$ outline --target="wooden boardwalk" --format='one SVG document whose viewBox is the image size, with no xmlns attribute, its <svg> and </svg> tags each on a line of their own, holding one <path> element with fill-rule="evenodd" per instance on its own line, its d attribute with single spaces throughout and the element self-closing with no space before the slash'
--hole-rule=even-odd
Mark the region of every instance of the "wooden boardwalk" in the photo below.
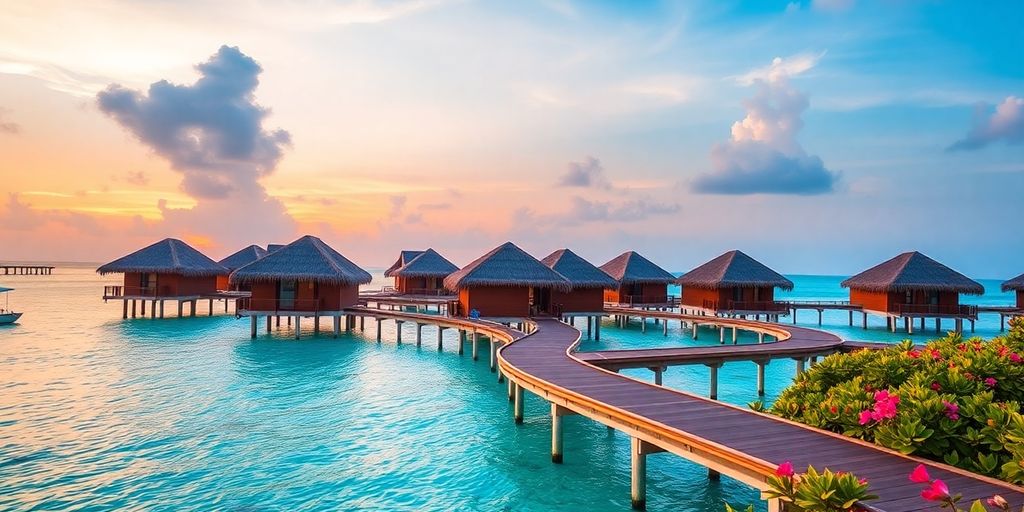
<svg viewBox="0 0 1024 512">
<path fill-rule="evenodd" d="M 516 384 L 516 415 L 521 415 L 521 395 L 523 387 L 552 402 L 553 452 L 560 449 L 560 415 L 571 413 L 581 414 L 619 430 L 633 437 L 633 502 L 638 509 L 644 505 L 646 455 L 666 450 L 764 490 L 765 480 L 783 461 L 791 461 L 800 472 L 808 466 L 850 472 L 869 480 L 872 492 L 881 497 L 867 504 L 869 509 L 897 512 L 936 509 L 918 495 L 922 487 L 909 481 L 908 476 L 917 464 L 924 463 L 933 477 L 944 479 L 953 492 L 962 493 L 966 500 L 987 498 L 999 493 L 1015 507 L 1024 506 L 1024 492 L 1018 487 L 941 464 L 910 457 L 865 442 L 698 396 L 640 381 L 589 364 L 596 358 L 625 362 L 624 354 L 586 355 L 586 361 L 573 351 L 581 335 L 577 330 L 554 319 L 536 319 L 536 332 L 504 346 L 499 352 L 499 367 Z M 832 347 L 833 337 L 807 329 L 786 328 L 789 334 L 785 341 L 761 345 L 712 347 L 714 353 L 695 356 L 717 361 L 728 358 L 727 352 L 757 351 L 761 357 L 796 346 Z M 709 347 L 670 350 L 673 358 L 682 358 L 685 351 L 704 352 Z M 649 350 L 634 351 L 637 358 L 650 358 Z M 728 325 L 732 320 L 716 318 L 714 322 Z M 779 325 L 761 324 L 766 328 L 779 329 Z M 770 510 L 778 510 L 778 503 L 769 503 Z"/>
</svg>

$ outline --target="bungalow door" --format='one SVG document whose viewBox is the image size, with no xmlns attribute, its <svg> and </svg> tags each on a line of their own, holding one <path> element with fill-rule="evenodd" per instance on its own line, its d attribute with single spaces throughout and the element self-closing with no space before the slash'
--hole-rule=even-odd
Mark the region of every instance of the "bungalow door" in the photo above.
<svg viewBox="0 0 1024 512">
<path fill-rule="evenodd" d="M 157 284 L 157 274 L 153 273 L 144 273 L 140 275 L 140 291 L 139 295 L 147 296 L 149 295 L 156 296 Z"/>
<path fill-rule="evenodd" d="M 297 287 L 297 282 L 294 280 L 279 280 L 278 299 L 278 309 L 285 310 L 293 310 L 295 307 L 295 303 Z"/>
</svg>

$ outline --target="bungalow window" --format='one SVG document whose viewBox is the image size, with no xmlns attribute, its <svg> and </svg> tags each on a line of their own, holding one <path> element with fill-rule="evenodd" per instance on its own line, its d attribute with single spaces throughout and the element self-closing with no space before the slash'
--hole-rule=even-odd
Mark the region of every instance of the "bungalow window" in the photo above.
<svg viewBox="0 0 1024 512">
<path fill-rule="evenodd" d="M 905 292 L 905 303 L 908 304 L 912 304 L 914 303 L 913 296 L 913 292 L 909 290 Z"/>
<path fill-rule="evenodd" d="M 140 277 L 140 288 L 144 291 L 150 290 L 150 289 L 155 287 L 157 282 L 157 277 L 155 273 L 143 273 Z"/>
<path fill-rule="evenodd" d="M 278 296 L 280 309 L 293 309 L 295 305 L 297 282 L 294 280 L 281 280 L 279 283 Z"/>
<path fill-rule="evenodd" d="M 939 293 L 936 291 L 930 291 L 929 294 L 928 299 L 928 303 L 932 305 L 938 305 L 939 303 Z"/>
<path fill-rule="evenodd" d="M 743 301 L 743 289 L 738 287 L 732 289 L 732 300 L 736 302 L 740 302 Z"/>
</svg>

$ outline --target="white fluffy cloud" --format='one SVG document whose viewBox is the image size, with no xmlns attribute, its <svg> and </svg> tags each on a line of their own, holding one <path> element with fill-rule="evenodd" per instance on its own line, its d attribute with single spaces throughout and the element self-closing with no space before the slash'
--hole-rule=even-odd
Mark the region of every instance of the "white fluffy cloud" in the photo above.
<svg viewBox="0 0 1024 512">
<path fill-rule="evenodd" d="M 1024 98 L 1009 96 L 1003 102 L 996 106 L 995 111 L 989 114 L 987 105 L 979 107 L 976 113 L 974 125 L 965 137 L 952 144 L 948 150 L 972 150 L 979 149 L 999 140 L 1003 140 L 1010 144 L 1019 144 L 1024 143 Z"/>
<path fill-rule="evenodd" d="M 799 55 L 789 59 L 775 58 L 770 66 L 754 70 L 738 78 L 741 83 L 749 83 L 757 88 L 755 95 L 743 102 L 747 116 L 731 125 L 731 140 L 714 146 L 711 152 L 712 172 L 698 176 L 690 186 L 695 192 L 717 194 L 799 194 L 803 195 L 827 193 L 833 190 L 838 174 L 827 169 L 820 157 L 807 154 L 795 138 L 803 125 L 802 115 L 809 105 L 807 97 L 790 83 L 789 78 L 812 68 L 823 53 L 817 56 Z"/>
</svg>

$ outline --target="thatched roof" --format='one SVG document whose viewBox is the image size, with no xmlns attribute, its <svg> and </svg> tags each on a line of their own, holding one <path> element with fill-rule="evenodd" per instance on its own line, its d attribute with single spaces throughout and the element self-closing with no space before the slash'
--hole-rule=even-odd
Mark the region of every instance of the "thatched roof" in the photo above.
<svg viewBox="0 0 1024 512">
<path fill-rule="evenodd" d="M 268 244 L 267 249 L 268 253 L 272 253 L 285 247 L 287 245 L 285 244 Z"/>
<path fill-rule="evenodd" d="M 393 277 L 393 273 L 397 270 L 425 252 L 426 251 L 414 250 L 404 250 L 400 252 L 399 257 L 393 265 L 384 272 L 384 277 Z"/>
<path fill-rule="evenodd" d="M 840 284 L 844 287 L 875 292 L 935 291 L 944 292 L 953 292 L 980 295 L 984 293 L 984 288 L 981 284 L 918 252 L 914 251 L 901 254 L 889 260 L 845 280 Z"/>
<path fill-rule="evenodd" d="M 476 286 L 527 287 L 549 287 L 566 292 L 571 288 L 568 280 L 521 249 L 511 242 L 507 242 L 448 276 L 444 281 L 445 287 L 453 292 L 462 288 Z"/>
<path fill-rule="evenodd" d="M 568 249 L 560 249 L 543 258 L 541 262 L 551 268 L 564 277 L 570 282 L 573 288 L 607 288 L 616 286 L 615 280 L 603 271 Z"/>
<path fill-rule="evenodd" d="M 369 283 L 372 279 L 371 275 L 344 257 L 317 237 L 306 235 L 276 251 L 268 254 L 262 258 L 231 272 L 230 283 L 242 283 L 288 279 L 300 280 L 343 285 L 355 285 Z"/>
<path fill-rule="evenodd" d="M 680 277 L 675 281 L 682 286 L 709 289 L 734 288 L 778 287 L 787 290 L 793 289 L 793 282 L 739 250 L 734 250 L 725 253 L 701 265 Z"/>
<path fill-rule="evenodd" d="M 217 262 L 229 270 L 234 270 L 259 259 L 268 254 L 268 251 L 257 245 L 250 245 Z"/>
<path fill-rule="evenodd" d="M 1003 283 L 1001 287 L 1003 291 L 1017 291 L 1024 290 L 1024 273 Z"/>
<path fill-rule="evenodd" d="M 669 284 L 674 282 L 676 277 L 634 251 L 628 251 L 600 266 L 602 270 L 612 277 L 619 285 L 638 284 Z"/>
<path fill-rule="evenodd" d="M 409 278 L 424 277 L 432 277 L 443 278 L 458 270 L 457 266 L 432 249 L 429 248 L 398 269 L 392 272 L 393 276 Z"/>
<path fill-rule="evenodd" d="M 205 277 L 228 274 L 228 270 L 186 243 L 178 239 L 167 238 L 102 266 L 96 270 L 102 275 L 113 273 L 157 273 L 181 275 L 191 277 Z"/>
</svg>

